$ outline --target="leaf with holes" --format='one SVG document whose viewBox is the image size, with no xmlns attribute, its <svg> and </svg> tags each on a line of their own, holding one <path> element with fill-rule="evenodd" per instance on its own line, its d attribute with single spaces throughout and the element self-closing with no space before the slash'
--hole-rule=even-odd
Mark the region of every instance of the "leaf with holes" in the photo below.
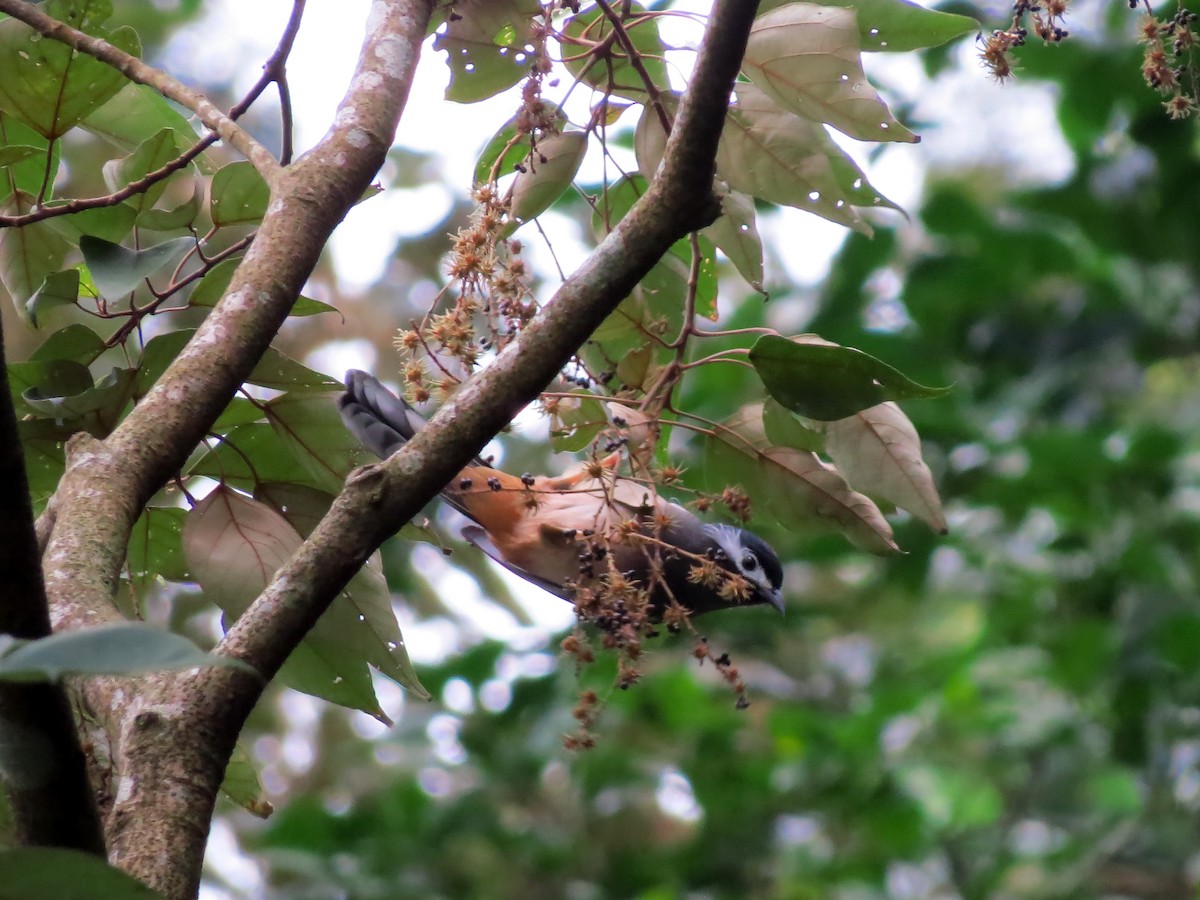
<svg viewBox="0 0 1200 900">
<path fill-rule="evenodd" d="M 901 52 L 938 46 L 961 36 L 981 31 L 980 23 L 970 17 L 927 9 L 905 0 L 808 0 L 820 6 L 851 8 L 855 10 L 861 47 L 864 52 L 878 51 Z M 759 15 L 792 2 L 792 0 L 764 0 L 760 3 Z"/>
<path fill-rule="evenodd" d="M 80 241 L 79 246 L 93 281 L 102 296 L 112 300 L 136 290 L 151 274 L 176 263 L 190 250 L 197 245 L 192 237 L 183 237 L 168 241 L 137 251 L 129 250 L 117 244 L 94 237 L 85 235 Z"/>
<path fill-rule="evenodd" d="M 891 366 L 861 351 L 836 345 L 807 336 L 794 340 L 775 335 L 763 335 L 750 350 L 749 358 L 772 397 L 788 409 L 812 419 L 827 421 L 842 419 L 887 400 L 940 397 L 948 393 L 951 387 L 929 387 L 916 383 Z"/>
<path fill-rule="evenodd" d="M 880 196 L 865 186 L 865 179 L 858 171 L 859 181 L 846 184 L 846 167 L 857 168 L 819 125 L 784 110 L 755 85 L 741 83 L 735 86 L 736 101 L 728 112 L 717 154 L 718 175 L 732 189 L 764 200 L 804 210 L 868 235 L 873 231 L 856 210 L 855 206 L 892 205 L 875 199 Z"/>
<path fill-rule="evenodd" d="M 753 25 L 742 67 L 753 82 L 785 109 L 818 123 L 825 123 L 858 140 L 915 142 L 919 139 L 896 120 L 866 78 L 861 66 L 857 21 L 853 10 L 794 2 L 760 16 Z"/>
<path fill-rule="evenodd" d="M 471 103 L 488 98 L 514 85 L 531 72 L 532 55 L 527 48 L 532 40 L 532 19 L 542 12 L 536 0 L 457 0 L 447 26 L 434 37 L 434 50 L 447 52 L 447 63 L 451 73 L 444 99 L 465 103 Z"/>
<path fill-rule="evenodd" d="M 117 69 L 90 56 L 75 51 L 63 43 L 44 37 L 23 22 L 10 18 L 0 21 L 0 106 L 50 140 L 60 137 L 118 93 L 129 81 Z M 106 0 L 49 0 L 42 8 L 46 14 L 86 33 L 102 38 L 115 47 L 133 56 L 140 56 L 141 48 L 136 31 L 126 26 L 109 32 L 102 24 L 112 14 L 112 4 Z"/>
<path fill-rule="evenodd" d="M 850 417 L 825 424 L 826 453 L 855 488 L 908 511 L 925 522 L 940 535 L 948 532 L 940 498 L 931 473 L 922 456 L 920 438 L 911 421 L 895 403 L 887 402 L 862 410 Z"/>
</svg>

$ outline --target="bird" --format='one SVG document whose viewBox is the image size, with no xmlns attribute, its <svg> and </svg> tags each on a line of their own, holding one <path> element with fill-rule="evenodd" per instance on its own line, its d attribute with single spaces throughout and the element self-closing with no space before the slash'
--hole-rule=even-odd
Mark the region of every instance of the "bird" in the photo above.
<svg viewBox="0 0 1200 900">
<path fill-rule="evenodd" d="M 682 607 L 691 616 L 724 609 L 764 604 L 784 613 L 782 564 L 772 547 L 756 534 L 736 526 L 706 522 L 687 509 L 660 496 L 643 482 L 617 474 L 619 451 L 559 476 L 512 475 L 478 458 L 460 471 L 441 492 L 445 501 L 470 521 L 460 530 L 464 539 L 511 572 L 580 608 L 609 601 L 641 603 L 650 621 L 661 621 L 669 608 Z M 419 413 L 370 374 L 350 369 L 337 405 L 346 428 L 362 445 L 383 460 L 399 450 L 426 424 Z"/>
</svg>

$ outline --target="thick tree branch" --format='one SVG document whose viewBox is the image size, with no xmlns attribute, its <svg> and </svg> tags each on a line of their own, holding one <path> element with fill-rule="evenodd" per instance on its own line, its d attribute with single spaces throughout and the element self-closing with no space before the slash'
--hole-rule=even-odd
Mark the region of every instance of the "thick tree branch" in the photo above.
<svg viewBox="0 0 1200 900">
<path fill-rule="evenodd" d="M 225 294 L 174 363 L 118 428 L 103 442 L 80 436 L 69 446 L 69 465 L 56 494 L 57 519 L 44 559 L 47 592 L 56 623 L 71 628 L 103 621 L 116 615 L 112 603 L 131 528 L 146 502 L 180 467 L 252 369 L 280 328 L 334 228 L 357 200 L 385 161 L 411 82 L 434 0 L 373 0 L 357 70 L 331 129 L 313 150 L 272 178 L 272 199 L 256 238 Z M 169 898 L 195 896 L 214 797 L 243 717 L 198 717 L 190 710 L 222 705 L 219 697 L 205 696 L 208 685 L 162 674 L 135 682 L 93 679 L 83 688 L 87 703 L 106 724 L 122 792 L 113 800 L 106 824 L 111 860 Z"/>
<path fill-rule="evenodd" d="M 20 844 L 66 847 L 104 855 L 104 846 L 100 823 L 66 693 L 56 684 L 23 684 L 0 681 L 0 777 Z M 50 622 L 21 443 L 8 383 L 2 337 L 0 333 L 0 571 L 3 575 L 3 600 L 0 604 L 0 633 L 34 640 L 50 634 Z"/>
<path fill-rule="evenodd" d="M 40 7 L 25 0 L 0 0 L 0 11 L 26 24 L 39 33 L 108 64 L 133 81 L 151 87 L 195 113 L 204 125 L 245 156 L 270 184 L 280 169 L 279 163 L 272 154 L 199 91 L 188 87 L 161 70 L 147 64 L 101 39 L 75 29 L 45 14 Z"/>
</svg>

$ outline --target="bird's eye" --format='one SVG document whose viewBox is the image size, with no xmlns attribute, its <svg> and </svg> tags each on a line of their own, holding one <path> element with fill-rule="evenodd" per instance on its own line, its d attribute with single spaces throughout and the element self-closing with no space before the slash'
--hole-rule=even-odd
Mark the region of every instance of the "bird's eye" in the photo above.
<svg viewBox="0 0 1200 900">
<path fill-rule="evenodd" d="M 742 558 L 742 568 L 746 571 L 752 571 L 756 569 L 758 564 L 758 560 L 754 554 L 748 553 Z"/>
</svg>

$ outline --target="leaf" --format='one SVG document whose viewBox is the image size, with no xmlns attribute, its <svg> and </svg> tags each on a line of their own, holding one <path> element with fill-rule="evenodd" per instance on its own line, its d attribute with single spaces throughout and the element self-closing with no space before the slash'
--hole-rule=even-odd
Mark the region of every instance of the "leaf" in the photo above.
<svg viewBox="0 0 1200 900">
<path fill-rule="evenodd" d="M 105 863 L 103 859 L 82 851 L 43 847 L 28 847 L 0 851 L 0 900 L 25 900 L 36 897 L 52 900 L 161 900 L 161 896 L 126 873 Z"/>
<path fill-rule="evenodd" d="M 765 295 L 764 281 L 763 247 L 756 225 L 756 213 L 752 197 L 735 191 L 725 190 L 719 192 L 723 213 L 713 224 L 702 231 L 727 257 L 744 279 L 756 290 Z"/>
<path fill-rule="evenodd" d="M 178 156 L 177 142 L 174 130 L 165 127 L 143 142 L 129 155 L 121 159 L 113 159 L 105 163 L 102 170 L 105 183 L 110 192 L 115 192 L 159 169 Z M 166 190 L 168 184 L 178 173 L 160 180 L 127 201 L 138 213 L 151 209 Z"/>
<path fill-rule="evenodd" d="M 203 194 L 203 181 L 192 175 L 193 190 L 190 198 L 177 206 L 167 209 L 146 209 L 137 217 L 138 224 L 145 229 L 157 231 L 168 231 L 187 227 L 195 221 L 202 206 Z"/>
<path fill-rule="evenodd" d="M 342 424 L 332 394 L 287 393 L 268 402 L 265 411 L 269 422 L 311 476 L 315 486 L 334 494 L 340 491 L 347 473 L 362 459 L 362 449 L 357 441 Z"/>
<path fill-rule="evenodd" d="M 60 381 L 38 385 L 23 392 L 22 401 L 31 408 L 45 416 L 61 421 L 79 419 L 94 413 L 107 428 L 114 425 L 118 415 L 132 395 L 136 377 L 136 369 L 119 369 L 114 367 L 107 376 L 83 388 L 82 381 L 66 383 Z"/>
<path fill-rule="evenodd" d="M 147 506 L 133 527 L 128 547 L 126 565 L 131 583 L 140 592 L 144 592 L 158 579 L 180 582 L 190 579 L 182 546 L 182 530 L 187 511 L 178 507 Z"/>
<path fill-rule="evenodd" d="M 210 189 L 210 216 L 214 226 L 219 227 L 244 224 L 257 224 L 264 217 L 270 198 L 270 190 L 264 179 L 249 161 L 238 161 L 224 166 L 216 172 L 212 179 Z"/>
<path fill-rule="evenodd" d="M 940 397 L 949 392 L 952 387 L 927 387 L 912 381 L 891 366 L 858 350 L 825 343 L 799 342 L 775 335 L 763 335 L 750 350 L 749 358 L 772 397 L 787 408 L 803 416 L 822 421 L 842 419 L 887 400 Z"/>
<path fill-rule="evenodd" d="M 855 545 L 881 556 L 898 552 L 890 525 L 874 503 L 866 496 L 851 489 L 842 476 L 811 453 L 787 447 L 771 446 L 761 429 L 761 409 L 751 405 L 723 424 L 716 424 L 713 435 L 705 440 L 705 468 L 712 489 L 722 489 L 727 474 L 738 473 L 729 483 L 740 484 L 751 498 L 754 511 L 765 511 L 787 528 L 794 529 L 807 523 L 836 526 Z"/>
<path fill-rule="evenodd" d="M 34 146 L 24 145 L 9 145 L 0 147 L 0 167 L 9 167 L 26 160 L 36 157 L 44 159 L 45 150 Z"/>
<path fill-rule="evenodd" d="M 894 403 L 887 402 L 863 410 L 847 418 L 830 422 L 825 425 L 826 452 L 851 485 L 857 489 L 907 510 L 942 535 L 948 531 L 940 499 L 930 471 L 922 457 L 920 438 L 911 421 Z"/>
<path fill-rule="evenodd" d="M 192 237 L 183 237 L 161 243 L 142 250 L 133 251 L 93 236 L 84 236 L 80 241 L 80 248 L 97 289 L 106 298 L 115 299 L 136 289 L 148 277 L 161 269 L 178 262 L 187 252 L 197 245 Z"/>
<path fill-rule="evenodd" d="M 0 173 L 0 183 L 5 187 L 0 193 L 10 189 L 23 191 L 35 197 L 41 190 L 44 182 L 52 185 L 59 171 L 60 147 L 56 141 L 52 146 L 46 139 L 20 120 L 6 113 L 0 107 L 0 146 L 11 147 L 32 146 L 38 151 L 37 155 L 7 165 L 7 171 Z M 46 157 L 48 152 L 51 157 L 48 171 Z"/>
<path fill-rule="evenodd" d="M 77 323 L 67 326 L 51 334 L 34 352 L 31 357 L 32 361 L 46 361 L 64 359 L 76 361 L 86 366 L 95 361 L 106 349 L 104 341 L 100 336 L 83 324 Z"/>
<path fill-rule="evenodd" d="M 35 328 L 39 327 L 39 317 L 43 317 L 52 309 L 67 306 L 75 306 L 78 300 L 80 284 L 80 274 L 78 269 L 67 269 L 47 276 L 40 287 L 26 303 L 26 309 L 30 322 Z"/>
<path fill-rule="evenodd" d="M 183 542 L 188 563 L 207 596 L 234 618 L 242 613 L 304 541 L 294 527 L 271 507 L 220 486 L 194 508 L 185 523 Z M 420 696 L 429 697 L 417 680 L 402 649 L 403 643 L 384 585 L 385 600 L 381 600 L 377 586 L 352 581 L 314 627 L 302 644 L 319 663 L 318 678 L 301 675 L 301 690 L 341 703 L 346 703 L 340 684 L 356 684 L 364 659 Z M 368 679 L 350 705 L 386 721 L 376 701 Z M 326 669 L 334 674 L 325 681 Z"/>
<path fill-rule="evenodd" d="M 38 289 L 49 275 L 61 269 L 70 247 L 68 243 L 48 221 L 40 221 L 20 227 L 0 228 L 0 280 L 21 312 L 25 303 Z M 33 211 L 35 197 L 19 190 L 8 197 L 0 208 L 0 215 L 23 215 Z"/>
<path fill-rule="evenodd" d="M 224 260 L 212 268 L 199 282 L 189 298 L 189 306 L 204 308 L 213 308 L 226 291 L 234 273 L 241 261 L 241 257 Z M 307 316 L 338 310 L 333 306 L 301 295 L 295 302 L 289 315 L 296 316 Z"/>
<path fill-rule="evenodd" d="M 763 405 L 762 416 L 763 429 L 767 440 L 774 446 L 788 447 L 816 453 L 825 450 L 825 439 L 823 434 L 806 426 L 792 413 L 769 396 Z"/>
<path fill-rule="evenodd" d="M 485 146 L 476 162 L 474 177 L 475 183 L 488 183 L 510 173 L 521 165 L 530 152 L 531 142 L 528 134 L 519 134 L 515 117 L 504 124 L 492 137 Z"/>
<path fill-rule="evenodd" d="M 66 675 L 122 675 L 210 666 L 232 666 L 254 671 L 240 660 L 206 653 L 185 637 L 142 622 L 126 622 L 58 633 L 33 641 L 14 641 L 12 647 L 0 656 L 0 681 L 39 681 L 56 680 Z"/>
<path fill-rule="evenodd" d="M 583 54 L 579 44 L 571 44 L 572 52 L 564 62 L 573 76 L 601 92 L 643 102 L 647 94 L 644 80 L 632 64 L 623 44 L 618 40 L 607 40 L 613 32 L 612 24 L 600 7 L 593 7 L 568 18 L 562 29 L 568 39 L 588 45 L 600 44 L 592 54 Z M 668 91 L 670 87 L 665 60 L 667 49 L 658 32 L 658 17 L 637 3 L 617 6 L 623 26 L 648 75 L 658 89 Z"/>
<path fill-rule="evenodd" d="M 741 83 L 735 86 L 736 102 L 728 112 L 717 154 L 718 174 L 732 189 L 761 199 L 801 209 L 869 235 L 873 232 L 853 207 L 860 204 L 849 194 L 833 161 L 847 158 L 821 127 L 781 109 L 755 85 Z"/>
<path fill-rule="evenodd" d="M 270 424 L 254 422 L 235 426 L 223 435 L 223 440 L 185 469 L 188 476 L 205 476 L 247 491 L 253 491 L 259 483 L 271 481 L 304 484 L 319 488 L 327 488 L 329 482 L 316 479 L 297 457 L 283 437 Z"/>
<path fill-rule="evenodd" d="M 458 0 L 454 5 L 454 15 L 443 30 L 435 36 L 433 50 L 447 52 L 447 64 L 451 71 L 450 81 L 445 92 L 445 99 L 462 103 L 470 103 L 488 98 L 514 85 L 529 74 L 533 56 L 525 48 L 532 38 L 532 18 L 541 13 L 540 6 L 533 0 Z"/>
<path fill-rule="evenodd" d="M 46 38 L 22 22 L 10 17 L 0 22 L 0 107 L 25 122 L 49 140 L 60 137 L 114 96 L 128 83 L 126 77 L 113 67 L 85 54 L 77 53 L 65 44 Z M 113 13 L 109 0 L 50 0 L 42 7 L 48 15 L 89 34 L 102 38 L 115 47 L 133 56 L 140 56 L 141 49 L 137 34 L 128 26 L 109 31 L 101 25 Z"/>
<path fill-rule="evenodd" d="M 862 51 L 878 51 L 901 52 L 938 46 L 963 35 L 980 31 L 980 24 L 970 17 L 927 9 L 905 0 L 808 0 L 815 5 L 851 8 L 855 10 Z M 760 15 L 791 2 L 791 0 L 763 0 L 759 9 Z"/>
<path fill-rule="evenodd" d="M 588 141 L 586 132 L 574 131 L 547 136 L 538 142 L 536 150 L 530 152 L 524 163 L 525 171 L 519 172 L 512 186 L 511 215 L 518 221 L 525 222 L 539 215 L 551 206 L 570 186 L 586 154 Z"/>
<path fill-rule="evenodd" d="M 558 452 L 577 452 L 589 446 L 609 423 L 602 403 L 586 393 L 574 393 L 570 398 L 558 398 L 553 405 L 553 412 L 550 417 L 550 437 L 552 449 Z"/>
<path fill-rule="evenodd" d="M 752 27 L 743 64 L 744 71 L 756 85 L 787 110 L 815 122 L 828 124 L 857 140 L 917 142 L 917 138 L 894 118 L 868 81 L 861 67 L 858 31 L 854 10 L 793 2 L 760 16 Z"/>
<path fill-rule="evenodd" d="M 266 819 L 274 812 L 273 807 L 267 798 L 250 755 L 239 740 L 235 746 L 227 765 L 225 775 L 220 787 L 221 792 L 233 802 L 260 818 Z"/>
<path fill-rule="evenodd" d="M 721 249 L 752 287 L 765 295 L 762 244 L 755 225 L 756 216 L 752 198 L 730 190 L 720 179 L 714 179 L 714 190 L 721 199 L 723 215 L 700 233 Z M 665 150 L 667 135 L 658 116 L 651 106 L 646 105 L 635 130 L 634 147 L 640 173 L 648 180 L 653 178 Z M 673 112 L 678 100 L 674 95 L 663 95 L 663 103 Z"/>
<path fill-rule="evenodd" d="M 191 147 L 199 138 L 189 120 L 157 91 L 146 85 L 128 83 L 111 99 L 81 121 L 81 127 L 129 153 L 163 129 L 170 129 L 174 136 L 176 153 L 180 154 Z M 191 163 L 210 173 L 213 167 L 205 162 L 206 156 L 202 155 Z"/>
<path fill-rule="evenodd" d="M 93 379 L 87 366 L 73 360 L 51 359 L 12 364 L 8 365 L 9 386 L 16 399 L 22 402 L 27 394 L 37 397 L 66 397 L 81 394 L 93 387 Z M 26 405 L 31 411 L 36 407 Z"/>
<path fill-rule="evenodd" d="M 339 391 L 343 389 L 342 383 L 338 380 L 313 370 L 292 359 L 273 347 L 268 347 L 264 354 L 247 379 L 248 383 L 281 391 L 302 392 L 322 392 Z"/>
<path fill-rule="evenodd" d="M 72 243 L 77 243 L 81 235 L 90 235 L 115 243 L 124 239 L 131 232 L 137 218 L 137 210 L 126 202 L 114 206 L 93 208 L 65 215 L 60 215 L 48 220 L 55 227 Z M 61 204 L 51 202 L 46 206 L 53 207 Z"/>
</svg>

